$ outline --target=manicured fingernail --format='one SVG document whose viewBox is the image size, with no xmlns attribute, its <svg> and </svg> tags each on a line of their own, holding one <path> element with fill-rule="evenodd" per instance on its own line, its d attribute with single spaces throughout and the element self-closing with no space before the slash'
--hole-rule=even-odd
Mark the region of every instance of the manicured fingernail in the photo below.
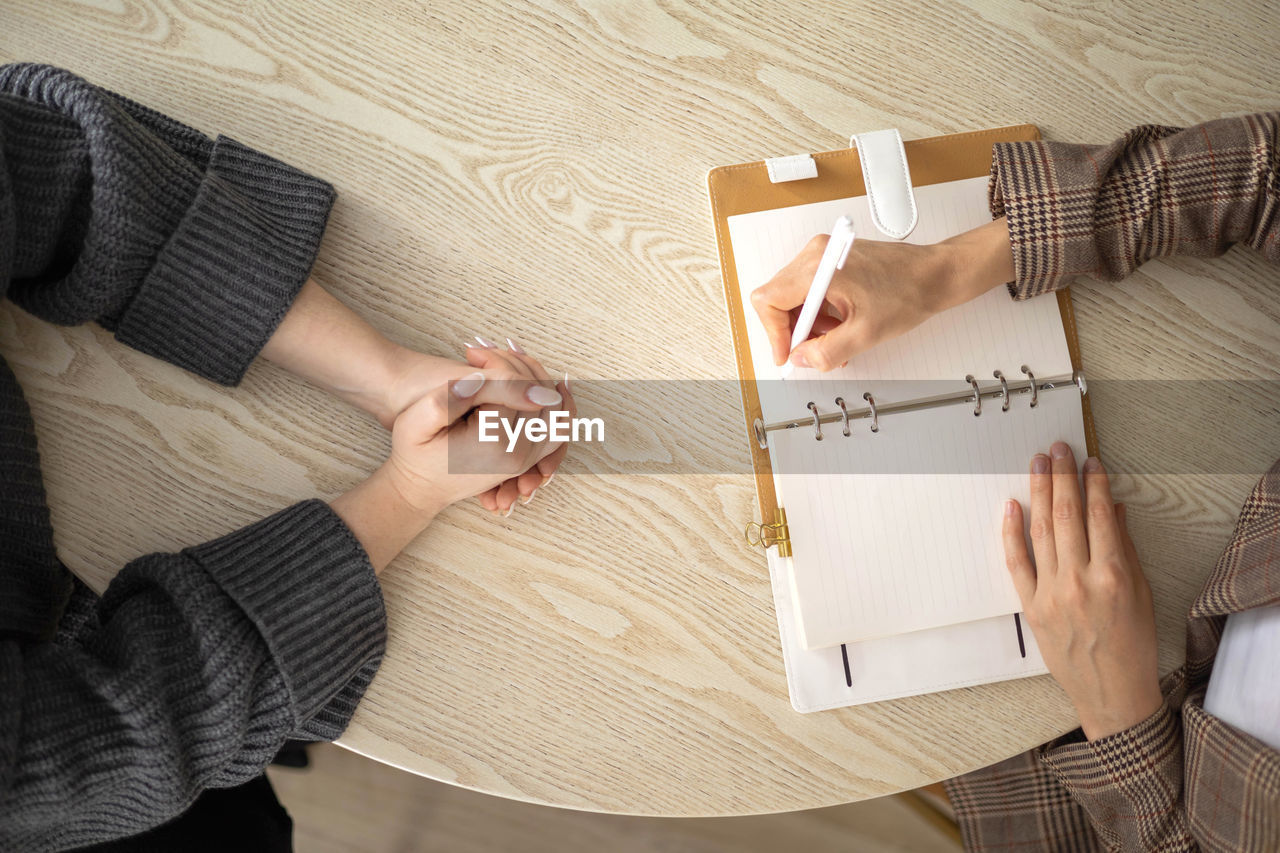
<svg viewBox="0 0 1280 853">
<path fill-rule="evenodd" d="M 514 501 L 509 507 L 503 514 L 502 518 L 507 518 L 511 515 L 517 505 Z"/>
<path fill-rule="evenodd" d="M 1017 507 L 1017 502 L 1011 499 L 1005 502 L 1004 509 L 1004 514 L 1007 519 L 1015 515 Z"/>
<path fill-rule="evenodd" d="M 1053 457 L 1059 459 L 1066 458 L 1070 453 L 1070 448 L 1065 442 L 1056 442 L 1050 447 L 1050 452 Z"/>
<path fill-rule="evenodd" d="M 464 346 L 469 349 L 472 349 L 477 348 L 477 345 L 470 342 L 464 342 Z"/>
<path fill-rule="evenodd" d="M 553 471 L 553 473 L 545 478 L 542 484 L 539 488 L 545 487 L 551 483 L 555 476 L 556 472 Z"/>
<path fill-rule="evenodd" d="M 510 351 L 519 354 L 525 354 L 525 352 L 519 344 L 511 338 L 507 336 L 506 340 Z"/>
<path fill-rule="evenodd" d="M 482 347 L 489 348 L 495 348 L 498 346 L 496 344 L 481 337 L 477 335 L 475 339 Z"/>
<path fill-rule="evenodd" d="M 526 396 L 529 401 L 540 406 L 549 406 L 558 404 L 562 401 L 562 397 L 560 393 L 552 389 L 539 385 L 534 385 L 527 391 Z"/>
<path fill-rule="evenodd" d="M 535 497 L 538 490 L 535 488 L 533 492 L 532 492 L 526 497 L 521 498 L 521 504 L 526 505 L 530 503 Z"/>
<path fill-rule="evenodd" d="M 457 398 L 464 399 L 474 396 L 483 386 L 485 382 L 485 375 L 480 372 L 476 372 L 463 377 L 453 384 L 452 391 Z"/>
<path fill-rule="evenodd" d="M 1047 473 L 1050 469 L 1050 462 L 1049 457 L 1043 454 L 1038 454 L 1033 457 L 1031 465 L 1032 473 L 1039 474 Z"/>
<path fill-rule="evenodd" d="M 570 391 L 570 379 L 569 375 L 566 370 L 563 377 L 563 383 L 566 391 Z"/>
<path fill-rule="evenodd" d="M 1100 471 L 1102 468 L 1100 460 L 1095 457 L 1088 457 L 1083 466 L 1084 472 L 1094 473 Z"/>
</svg>

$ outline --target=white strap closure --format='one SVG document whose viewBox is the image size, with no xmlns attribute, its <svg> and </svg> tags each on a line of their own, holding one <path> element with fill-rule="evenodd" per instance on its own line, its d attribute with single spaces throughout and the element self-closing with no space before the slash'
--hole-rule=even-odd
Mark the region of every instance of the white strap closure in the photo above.
<svg viewBox="0 0 1280 853">
<path fill-rule="evenodd" d="M 901 137 L 896 128 L 853 135 L 850 143 L 857 146 L 873 222 L 884 235 L 900 240 L 908 236 L 917 224 L 918 215 Z"/>
<path fill-rule="evenodd" d="M 773 158 L 765 161 L 770 181 L 776 183 L 813 178 L 818 177 L 816 162 L 810 154 L 800 154 L 795 155 Z"/>
</svg>

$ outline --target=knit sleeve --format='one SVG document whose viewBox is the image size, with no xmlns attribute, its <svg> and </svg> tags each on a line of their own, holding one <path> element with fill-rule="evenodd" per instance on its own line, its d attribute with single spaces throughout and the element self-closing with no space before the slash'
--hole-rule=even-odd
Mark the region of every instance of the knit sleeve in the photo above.
<svg viewBox="0 0 1280 853">
<path fill-rule="evenodd" d="M 193 129 L 97 87 L 68 72 L 45 66 L 23 64 L 0 67 L 0 126 L 4 139 L 4 170 L 16 225 L 0 238 L 0 282 L 9 281 L 8 296 L 31 313 L 63 325 L 97 320 L 126 344 L 224 384 L 236 384 L 276 328 L 311 270 L 334 198 L 331 185 L 225 137 L 211 140 Z"/>
<path fill-rule="evenodd" d="M 1179 254 L 1217 257 L 1237 242 L 1253 247 L 1273 262 L 1280 262 L 1280 113 L 1266 113 L 1212 121 L 1185 129 L 1142 125 L 1106 146 L 1040 141 L 995 144 L 988 195 L 993 217 L 1006 216 L 1017 277 L 1008 285 L 1015 298 L 1028 298 L 1065 286 L 1074 276 L 1087 275 L 1110 281 L 1122 280 L 1148 259 Z"/>
<path fill-rule="evenodd" d="M 174 554 L 153 554 L 131 562 L 113 581 L 92 612 L 70 614 L 78 626 L 51 643 L 0 642 L 0 850 L 63 849 L 141 832 L 182 812 L 203 788 L 234 786 L 258 774 L 292 732 L 337 736 L 377 668 L 385 646 L 385 614 L 376 578 L 364 552 L 344 524 L 323 501 L 307 501 L 218 540 Z"/>
</svg>

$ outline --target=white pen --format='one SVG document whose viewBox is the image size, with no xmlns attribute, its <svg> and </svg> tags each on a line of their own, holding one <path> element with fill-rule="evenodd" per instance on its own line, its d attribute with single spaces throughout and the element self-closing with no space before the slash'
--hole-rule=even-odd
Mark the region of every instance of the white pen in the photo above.
<svg viewBox="0 0 1280 853">
<path fill-rule="evenodd" d="M 841 216 L 833 226 L 829 240 L 818 266 L 804 302 L 790 344 L 788 358 L 791 352 L 808 338 L 824 301 L 835 271 L 843 267 L 855 238 L 852 220 L 847 216 Z M 780 378 L 786 379 L 790 376 L 794 368 L 789 360 L 781 367 Z"/>
</svg>

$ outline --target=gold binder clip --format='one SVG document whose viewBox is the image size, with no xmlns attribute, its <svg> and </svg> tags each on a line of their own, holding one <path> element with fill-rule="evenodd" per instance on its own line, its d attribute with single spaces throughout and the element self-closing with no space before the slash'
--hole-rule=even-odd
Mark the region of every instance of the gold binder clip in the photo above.
<svg viewBox="0 0 1280 853">
<path fill-rule="evenodd" d="M 746 541 L 753 547 L 761 547 L 766 549 L 775 545 L 778 547 L 778 554 L 782 557 L 792 557 L 792 552 L 785 510 L 778 508 L 777 519 L 774 523 L 766 524 L 755 522 L 748 523 L 745 530 Z"/>
</svg>

